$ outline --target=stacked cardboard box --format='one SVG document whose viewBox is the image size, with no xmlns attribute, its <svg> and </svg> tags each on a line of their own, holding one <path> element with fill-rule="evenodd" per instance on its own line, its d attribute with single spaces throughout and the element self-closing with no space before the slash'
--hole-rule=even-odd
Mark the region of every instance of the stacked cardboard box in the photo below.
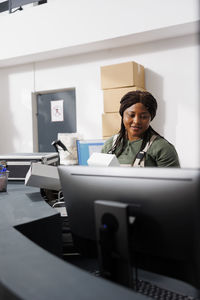
<svg viewBox="0 0 200 300">
<path fill-rule="evenodd" d="M 103 91 L 104 108 L 104 112 L 102 115 L 102 135 L 104 139 L 105 139 L 117 133 L 121 126 L 121 118 L 119 114 L 120 100 L 126 93 L 130 91 L 141 90 L 145 90 L 145 74 L 143 66 L 135 62 L 127 62 L 123 63 L 101 67 L 101 87 Z"/>
</svg>

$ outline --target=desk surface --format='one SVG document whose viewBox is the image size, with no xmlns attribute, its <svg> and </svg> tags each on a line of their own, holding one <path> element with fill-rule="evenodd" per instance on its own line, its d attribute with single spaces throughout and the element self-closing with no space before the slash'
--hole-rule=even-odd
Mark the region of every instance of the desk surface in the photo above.
<svg viewBox="0 0 200 300">
<path fill-rule="evenodd" d="M 7 193 L 0 193 L 0 202 L 1 206 L 0 213 L 0 299 L 19 299 L 36 300 L 67 299 L 74 300 L 113 299 L 117 300 L 126 299 L 144 300 L 149 298 L 136 293 L 130 290 L 119 286 L 100 278 L 97 278 L 82 270 L 66 262 L 49 252 L 40 247 L 20 232 L 16 228 L 25 224 L 46 224 L 50 226 L 50 221 L 55 222 L 59 218 L 59 214 L 44 201 L 40 195 L 39 189 L 24 186 L 23 183 L 9 183 Z M 50 238 L 53 233 L 49 232 Z"/>
</svg>

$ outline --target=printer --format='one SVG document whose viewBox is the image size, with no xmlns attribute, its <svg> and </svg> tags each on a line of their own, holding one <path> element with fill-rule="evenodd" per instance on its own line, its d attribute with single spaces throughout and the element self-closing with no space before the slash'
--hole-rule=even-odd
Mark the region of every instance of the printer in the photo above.
<svg viewBox="0 0 200 300">
<path fill-rule="evenodd" d="M 56 152 L 50 153 L 52 152 L 45 153 L 41 152 L 37 152 L 35 153 L 20 153 L 10 154 L 0 155 L 0 161 L 4 161 L 6 164 L 8 172 L 9 170 L 9 175 L 8 180 L 25 180 L 26 175 L 30 167 L 32 162 L 37 163 L 35 162 L 39 163 L 49 165 L 57 166 L 59 161 L 59 154 Z"/>
</svg>

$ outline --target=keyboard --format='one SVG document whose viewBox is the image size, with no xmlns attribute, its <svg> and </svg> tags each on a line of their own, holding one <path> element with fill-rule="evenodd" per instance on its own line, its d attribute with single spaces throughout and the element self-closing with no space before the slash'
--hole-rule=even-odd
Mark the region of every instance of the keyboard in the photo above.
<svg viewBox="0 0 200 300">
<path fill-rule="evenodd" d="M 149 282 L 148 282 L 141 280 L 136 280 L 138 281 L 134 281 L 134 290 L 137 292 L 150 297 L 157 300 L 200 300 L 199 298 L 196 298 L 185 295 L 182 295 L 178 293 L 168 290 L 161 288 Z"/>
</svg>

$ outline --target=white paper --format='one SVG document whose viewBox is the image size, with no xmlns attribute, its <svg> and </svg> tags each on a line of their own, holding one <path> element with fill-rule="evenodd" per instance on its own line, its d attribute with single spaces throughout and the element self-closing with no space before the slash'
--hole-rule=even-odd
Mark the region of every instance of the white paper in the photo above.
<svg viewBox="0 0 200 300">
<path fill-rule="evenodd" d="M 59 122 L 64 121 L 63 106 L 63 100 L 54 100 L 56 101 L 51 101 L 51 121 L 54 122 Z"/>
</svg>

